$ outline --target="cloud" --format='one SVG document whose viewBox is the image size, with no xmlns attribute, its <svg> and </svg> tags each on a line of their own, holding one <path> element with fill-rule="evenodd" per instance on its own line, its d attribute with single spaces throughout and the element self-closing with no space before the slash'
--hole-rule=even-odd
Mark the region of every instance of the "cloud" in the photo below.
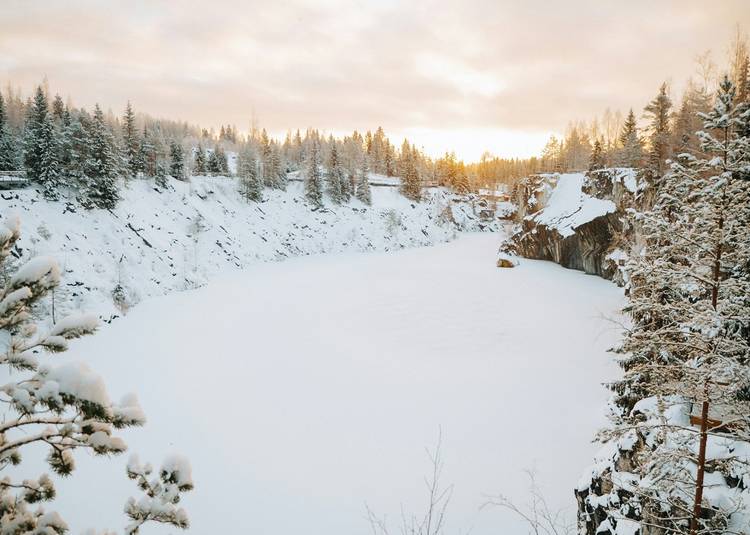
<svg viewBox="0 0 750 535">
<path fill-rule="evenodd" d="M 750 27 L 750 13 L 744 0 L 729 0 L 710 6 L 696 0 L 649 2 L 642 0 L 616 3 L 575 0 L 564 2 L 467 0 L 463 2 L 327 1 L 258 2 L 241 0 L 168 2 L 71 0 L 66 2 L 5 0 L 0 8 L 0 76 L 27 91 L 46 74 L 52 88 L 88 107 L 99 102 L 118 111 L 129 98 L 139 109 L 155 115 L 179 118 L 211 126 L 230 122 L 245 128 L 254 109 L 263 124 L 273 131 L 310 126 L 339 131 L 383 127 L 388 131 L 515 131 L 532 135 L 562 130 L 570 119 L 588 118 L 610 107 L 614 109 L 641 108 L 665 79 L 682 80 L 692 72 L 694 57 L 709 48 L 721 55 L 737 22 Z"/>
</svg>

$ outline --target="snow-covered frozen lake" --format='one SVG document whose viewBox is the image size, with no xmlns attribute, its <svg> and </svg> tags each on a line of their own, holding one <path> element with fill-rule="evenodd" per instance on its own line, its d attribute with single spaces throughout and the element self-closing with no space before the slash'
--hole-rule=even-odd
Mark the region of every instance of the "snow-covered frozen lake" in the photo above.
<svg viewBox="0 0 750 535">
<path fill-rule="evenodd" d="M 478 510 L 489 494 L 502 493 L 522 503 L 527 497 L 524 469 L 535 467 L 551 504 L 574 511 L 573 488 L 592 455 L 591 437 L 601 422 L 607 393 L 600 384 L 614 376 L 615 367 L 606 351 L 619 335 L 610 320 L 622 303 L 622 292 L 609 282 L 548 263 L 527 260 L 513 270 L 493 266 L 500 235 L 467 235 L 450 244 L 386 254 L 332 254 L 261 265 L 216 281 L 203 288 L 143 302 L 125 318 L 74 345 L 71 357 L 85 360 L 104 376 L 114 397 L 135 390 L 150 420 L 145 428 L 124 432 L 132 451 L 157 464 L 166 453 L 184 453 L 192 460 L 196 489 L 184 502 L 192 520 L 191 534 L 211 535 L 219 533 L 352 535 L 370 533 L 363 504 L 388 516 L 396 533 L 401 503 L 406 511 L 421 512 L 426 496 L 423 479 L 430 467 L 424 448 L 435 444 L 440 427 L 443 433 L 444 483 L 455 485 L 445 533 L 512 534 L 528 532 L 510 513 L 497 509 Z M 74 534 L 87 527 L 120 528 L 125 522 L 121 506 L 134 489 L 124 474 L 125 457 L 109 461 L 78 454 L 78 475 L 59 484 L 60 497 L 53 506 L 69 520 Z M 143 533 L 175 532 L 148 526 Z"/>
</svg>

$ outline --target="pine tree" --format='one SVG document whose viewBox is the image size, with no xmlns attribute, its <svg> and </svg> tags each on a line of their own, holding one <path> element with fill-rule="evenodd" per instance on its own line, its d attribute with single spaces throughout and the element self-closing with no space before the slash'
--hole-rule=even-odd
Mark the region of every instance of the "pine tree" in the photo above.
<svg viewBox="0 0 750 535">
<path fill-rule="evenodd" d="M 133 394 L 118 404 L 113 402 L 101 378 L 83 363 L 54 363 L 60 360 L 49 357 L 66 351 L 71 340 L 93 334 L 99 325 L 96 316 L 83 314 L 65 317 L 50 327 L 37 323 L 33 311 L 60 284 L 60 267 L 47 256 L 32 259 L 0 282 L 0 339 L 9 341 L 0 348 L 0 365 L 5 368 L 0 398 L 4 407 L 0 446 L 0 517 L 4 533 L 16 535 L 29 534 L 64 535 L 69 528 L 58 513 L 45 510 L 38 504 L 54 500 L 57 489 L 48 474 L 29 478 L 29 468 L 18 467 L 27 457 L 49 452 L 44 460 L 55 475 L 68 478 L 75 472 L 75 453 L 84 451 L 93 455 L 106 457 L 123 453 L 128 447 L 117 431 L 145 424 L 145 415 Z M 151 478 L 151 468 L 133 457 L 127 466 L 127 477 L 135 480 L 145 494 L 139 499 L 129 498 L 124 511 L 131 521 L 125 532 L 134 535 L 145 522 L 154 521 L 182 528 L 188 527 L 186 512 L 177 506 L 181 494 L 193 488 L 189 462 L 181 457 L 172 457 L 163 464 L 158 478 Z M 0 223 L 0 269 L 5 272 L 8 256 L 20 237 L 18 223 Z"/>
<path fill-rule="evenodd" d="M 341 185 L 345 183 L 345 179 L 341 162 L 338 155 L 338 151 L 336 142 L 332 141 L 329 155 L 326 175 L 327 189 L 329 195 L 334 203 L 339 204 L 344 201 L 344 193 Z"/>
<path fill-rule="evenodd" d="M 611 505 L 613 522 L 629 511 L 660 533 L 725 533 L 733 511 L 731 501 L 711 503 L 709 514 L 694 516 L 692 497 L 703 489 L 696 477 L 698 442 L 709 442 L 707 470 L 717 485 L 736 474 L 746 473 L 746 459 L 732 445 L 732 441 L 750 442 L 750 370 L 747 359 L 750 354 L 750 216 L 750 183 L 739 176 L 750 160 L 750 138 L 741 134 L 750 117 L 739 113 L 733 86 L 725 76 L 711 112 L 702 115 L 705 129 L 698 134 L 701 144 L 696 152 L 680 154 L 660 183 L 654 207 L 639 217 L 644 239 L 643 250 L 632 258 L 628 269 L 630 281 L 629 302 L 625 312 L 633 319 L 620 349 L 624 376 L 613 385 L 616 405 L 613 427 L 602 436 L 611 440 L 628 436 L 627 443 L 641 445 L 627 455 L 639 464 L 626 470 L 641 476 L 626 482 L 628 500 Z M 721 408 L 721 419 L 732 424 L 709 429 L 684 424 L 690 404 L 700 406 Z"/>
<path fill-rule="evenodd" d="M 270 140 L 265 129 L 263 129 L 261 133 L 260 142 L 260 156 L 263 182 L 266 187 L 273 188 L 277 187 L 278 174 L 274 167 L 272 160 L 272 149 Z"/>
<path fill-rule="evenodd" d="M 97 103 L 89 130 L 90 148 L 86 168 L 87 182 L 82 199 L 85 206 L 106 209 L 114 209 L 120 197 L 117 181 L 118 169 L 113 136 L 106 123 L 101 109 Z"/>
<path fill-rule="evenodd" d="M 301 131 L 297 130 L 294 137 L 293 149 L 294 157 L 293 162 L 296 169 L 301 169 L 303 164 L 306 160 L 306 156 L 303 143 L 300 132 Z"/>
<path fill-rule="evenodd" d="M 206 153 L 201 143 L 196 150 L 194 159 L 193 174 L 195 175 L 202 176 L 207 173 Z"/>
<path fill-rule="evenodd" d="M 18 165 L 17 154 L 14 143 L 7 120 L 7 114 L 4 100 L 2 94 L 0 94 L 0 171 L 11 171 L 16 170 Z"/>
<path fill-rule="evenodd" d="M 605 167 L 605 163 L 602 145 L 601 141 L 597 139 L 594 144 L 590 159 L 589 171 L 592 171 L 602 169 Z"/>
<path fill-rule="evenodd" d="M 207 162 L 207 169 L 208 173 L 215 176 L 222 174 L 221 149 L 217 144 L 209 155 Z"/>
<path fill-rule="evenodd" d="M 363 154 L 361 158 L 360 166 L 359 166 L 356 178 L 356 183 L 355 196 L 358 200 L 367 205 L 371 205 L 371 187 L 369 181 L 369 167 L 367 154 Z"/>
<path fill-rule="evenodd" d="M 542 152 L 542 163 L 543 171 L 548 172 L 562 172 L 562 147 L 560 142 L 556 136 L 552 135 L 545 145 Z"/>
<path fill-rule="evenodd" d="M 651 172 L 652 178 L 658 179 L 664 174 L 666 161 L 671 154 L 670 138 L 671 134 L 670 127 L 670 111 L 672 107 L 672 102 L 667 92 L 669 87 L 664 83 L 660 88 L 659 94 L 645 107 L 646 115 L 650 118 L 649 131 L 649 140 L 648 167 Z"/>
<path fill-rule="evenodd" d="M 40 172 L 37 178 L 43 187 L 43 193 L 46 198 L 51 200 L 58 199 L 62 183 L 62 179 L 59 158 L 59 142 L 55 128 L 51 118 L 48 114 L 43 121 L 40 133 L 40 143 L 39 147 L 41 151 Z"/>
<path fill-rule="evenodd" d="M 634 112 L 630 109 L 619 137 L 619 141 L 621 149 L 620 164 L 625 167 L 638 167 L 642 157 L 642 144 L 638 133 L 637 124 Z"/>
<path fill-rule="evenodd" d="M 58 124 L 62 122 L 63 117 L 65 109 L 65 105 L 60 95 L 56 94 L 53 100 L 52 105 L 52 117 L 54 121 Z"/>
<path fill-rule="evenodd" d="M 420 201 L 422 196 L 422 183 L 417 164 L 417 153 L 415 149 L 410 146 L 408 140 L 404 140 L 401 150 L 400 170 L 402 175 L 402 180 L 401 191 L 404 196 L 414 201 Z"/>
<path fill-rule="evenodd" d="M 285 162 L 283 160 L 281 151 L 277 143 L 272 143 L 271 162 L 271 166 L 273 171 L 274 181 L 274 188 L 276 189 L 285 190 L 287 183 L 287 175 Z"/>
<path fill-rule="evenodd" d="M 45 197 L 53 200 L 58 198 L 61 185 L 59 162 L 58 140 L 48 108 L 48 102 L 42 87 L 38 86 L 33 103 L 28 112 L 24 144 L 24 161 L 29 179 L 39 182 Z"/>
<path fill-rule="evenodd" d="M 143 172 L 146 177 L 154 177 L 156 174 L 158 157 L 155 142 L 151 132 L 145 125 L 144 127 L 143 134 L 140 141 L 140 145 L 138 153 L 138 163 L 137 167 L 139 171 Z"/>
<path fill-rule="evenodd" d="M 310 141 L 307 152 L 307 158 L 305 172 L 305 198 L 312 204 L 315 210 L 323 206 L 322 197 L 322 182 L 323 182 L 321 170 L 320 141 L 315 134 Z"/>
<path fill-rule="evenodd" d="M 164 189 L 168 188 L 169 184 L 168 178 L 170 174 L 170 169 L 165 162 L 160 160 L 157 164 L 155 173 L 154 178 L 155 184 L 159 187 Z"/>
<path fill-rule="evenodd" d="M 69 118 L 68 123 L 63 132 L 63 147 L 62 151 L 66 156 L 66 160 L 64 170 L 66 175 L 79 190 L 85 189 L 88 181 L 87 172 L 87 165 L 91 143 L 89 135 L 89 118 L 83 113 L 72 116 L 68 113 Z"/>
<path fill-rule="evenodd" d="M 179 180 L 183 180 L 185 177 L 185 170 L 184 153 L 182 145 L 173 140 L 170 144 L 170 167 L 169 172 L 172 177 Z"/>
<path fill-rule="evenodd" d="M 263 200 L 262 196 L 263 184 L 258 168 L 258 164 L 254 154 L 250 146 L 248 144 L 240 154 L 238 169 L 240 192 L 243 197 L 250 201 L 259 202 Z"/>
<path fill-rule="evenodd" d="M 125 166 L 128 176 L 135 177 L 141 169 L 139 158 L 140 141 L 137 133 L 135 115 L 133 111 L 131 103 L 128 101 L 125 112 L 123 117 L 122 132 Z"/>
<path fill-rule="evenodd" d="M 394 148 L 387 139 L 386 141 L 384 159 L 385 173 L 387 177 L 392 177 L 396 174 L 394 152 Z"/>
<path fill-rule="evenodd" d="M 218 145 L 215 151 L 219 170 L 219 174 L 226 176 L 230 175 L 228 163 L 228 158 L 222 146 Z"/>
</svg>

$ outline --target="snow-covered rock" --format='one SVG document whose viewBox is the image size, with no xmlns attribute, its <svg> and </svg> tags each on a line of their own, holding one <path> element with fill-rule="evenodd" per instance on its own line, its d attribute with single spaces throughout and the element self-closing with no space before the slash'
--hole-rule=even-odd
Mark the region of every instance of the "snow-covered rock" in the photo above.
<svg viewBox="0 0 750 535">
<path fill-rule="evenodd" d="M 515 195 L 518 206 L 516 231 L 506 245 L 506 250 L 524 257 L 554 261 L 566 267 L 580 270 L 622 283 L 625 277 L 620 269 L 630 247 L 630 230 L 624 217 L 624 212 L 634 201 L 638 188 L 637 175 L 634 170 L 615 168 L 588 173 L 544 174 L 528 177 L 517 185 Z"/>
</svg>

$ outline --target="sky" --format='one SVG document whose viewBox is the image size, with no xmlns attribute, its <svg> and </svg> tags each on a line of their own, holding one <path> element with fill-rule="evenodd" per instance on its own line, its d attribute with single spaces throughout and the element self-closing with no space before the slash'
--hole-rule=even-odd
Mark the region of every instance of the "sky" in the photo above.
<svg viewBox="0 0 750 535">
<path fill-rule="evenodd" d="M 52 91 L 72 98 L 74 104 L 91 108 L 96 101 L 118 113 L 129 99 L 138 111 L 217 128 L 229 123 L 246 132 L 253 118 L 277 136 L 289 129 L 313 127 L 337 134 L 382 127 L 396 144 L 406 135 L 432 156 L 453 148 L 462 159 L 477 160 L 485 150 L 500 156 L 524 157 L 539 153 L 550 133 L 563 131 L 571 119 L 590 119 L 607 109 L 642 109 L 664 80 L 671 83 L 675 92 L 695 70 L 695 58 L 710 49 L 716 62 L 723 65 L 734 28 L 750 29 L 750 8 L 746 0 L 697 1 L 693 0 L 565 1 L 466 0 L 453 2 L 429 0 L 412 2 L 345 0 L 285 1 L 223 0 L 204 1 L 0 0 L 0 84 L 10 83 L 27 93 L 46 76 Z"/>
</svg>

